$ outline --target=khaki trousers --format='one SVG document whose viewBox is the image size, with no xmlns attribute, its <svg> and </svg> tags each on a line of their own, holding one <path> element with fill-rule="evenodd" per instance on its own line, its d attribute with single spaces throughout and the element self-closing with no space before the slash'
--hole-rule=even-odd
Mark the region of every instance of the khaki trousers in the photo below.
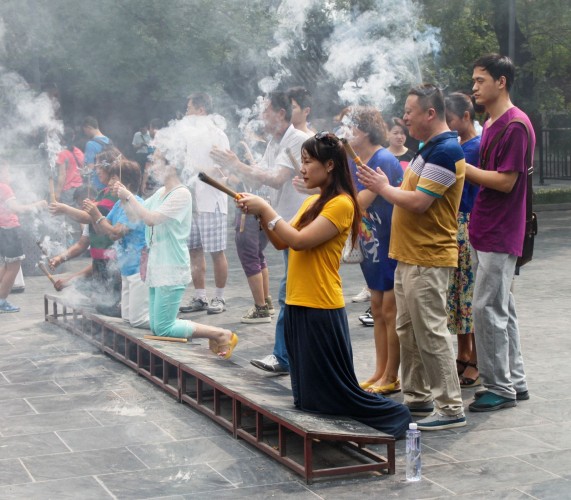
<svg viewBox="0 0 571 500">
<path fill-rule="evenodd" d="M 447 327 L 447 293 L 450 274 L 453 268 L 443 267 L 425 267 L 398 262 L 395 274 L 394 292 L 396 297 L 397 313 L 396 329 L 400 341 L 402 386 L 405 404 L 416 406 L 428 405 L 434 401 L 435 407 L 440 413 L 451 416 L 463 413 L 463 409 L 460 386 L 456 369 L 455 356 L 451 336 Z"/>
</svg>

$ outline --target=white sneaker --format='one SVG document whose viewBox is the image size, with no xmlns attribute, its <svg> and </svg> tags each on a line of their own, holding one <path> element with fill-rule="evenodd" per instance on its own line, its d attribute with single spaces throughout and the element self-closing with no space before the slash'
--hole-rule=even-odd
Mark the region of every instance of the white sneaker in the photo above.
<svg viewBox="0 0 571 500">
<path fill-rule="evenodd" d="M 371 297 L 371 293 L 367 287 L 364 287 L 359 293 L 351 298 L 352 302 L 358 303 L 362 302 L 366 302 L 370 301 Z"/>
<path fill-rule="evenodd" d="M 218 314 L 223 312 L 226 310 L 225 301 L 223 298 L 216 297 L 211 300 L 210 304 L 207 309 L 207 314 Z"/>
</svg>

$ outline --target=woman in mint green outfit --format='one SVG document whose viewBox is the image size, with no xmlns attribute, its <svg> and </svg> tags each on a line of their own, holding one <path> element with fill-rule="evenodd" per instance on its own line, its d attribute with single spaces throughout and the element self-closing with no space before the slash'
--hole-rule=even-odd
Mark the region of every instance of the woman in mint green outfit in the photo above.
<svg viewBox="0 0 571 500">
<path fill-rule="evenodd" d="M 114 190 L 122 201 L 129 217 L 143 220 L 146 225 L 146 240 L 149 252 L 146 281 L 150 291 L 149 304 L 150 326 L 152 332 L 157 336 L 184 338 L 208 338 L 211 350 L 225 359 L 229 358 L 238 341 L 237 335 L 231 331 L 182 319 L 177 319 L 178 309 L 187 285 L 191 280 L 189 255 L 186 243 L 190 233 L 192 218 L 192 200 L 191 193 L 181 181 L 179 171 L 168 163 L 158 162 L 153 167 L 161 170 L 160 174 L 164 179 L 164 185 L 142 204 L 122 184 L 117 183 Z"/>
</svg>

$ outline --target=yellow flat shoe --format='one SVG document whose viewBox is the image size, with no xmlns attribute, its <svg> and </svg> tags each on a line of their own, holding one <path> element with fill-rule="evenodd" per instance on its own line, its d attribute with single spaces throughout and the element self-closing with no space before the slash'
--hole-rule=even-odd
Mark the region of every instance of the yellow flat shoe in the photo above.
<svg viewBox="0 0 571 500">
<path fill-rule="evenodd" d="M 371 382 L 360 382 L 359 384 L 360 388 L 365 390 L 372 386 L 374 384 Z"/>
<path fill-rule="evenodd" d="M 239 339 L 237 335 L 233 331 L 230 341 L 226 344 L 219 344 L 212 340 L 209 341 L 209 346 L 211 351 L 223 359 L 229 359 L 232 355 L 234 349 L 238 343 Z"/>
<path fill-rule="evenodd" d="M 387 395 L 399 392 L 401 391 L 400 382 L 399 378 L 395 382 L 381 386 L 373 385 L 369 387 L 369 392 L 383 395 Z"/>
</svg>

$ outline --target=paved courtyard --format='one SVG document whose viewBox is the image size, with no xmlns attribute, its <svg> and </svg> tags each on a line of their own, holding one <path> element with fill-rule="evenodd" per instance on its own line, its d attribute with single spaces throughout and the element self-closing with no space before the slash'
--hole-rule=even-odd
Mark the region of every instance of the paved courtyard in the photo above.
<svg viewBox="0 0 571 500">
<path fill-rule="evenodd" d="M 10 298 L 23 309 L 19 314 L 0 315 L 0 499 L 53 499 L 159 498 L 170 499 L 269 498 L 330 499 L 367 497 L 376 498 L 448 498 L 453 497 L 523 499 L 571 498 L 571 435 L 566 426 L 571 423 L 570 363 L 571 287 L 571 211 L 539 212 L 540 233 L 534 260 L 516 281 L 516 296 L 531 399 L 520 403 L 517 408 L 486 414 L 467 413 L 468 426 L 455 430 L 423 434 L 423 480 L 415 485 L 404 480 L 404 442 L 397 443 L 397 474 L 393 476 L 365 476 L 306 484 L 300 478 L 245 443 L 234 440 L 228 432 L 188 407 L 180 404 L 122 364 L 100 353 L 84 340 L 43 321 L 43 293 L 54 290 L 44 276 L 26 278 L 26 292 Z M 213 317 L 200 312 L 190 318 L 237 329 L 241 339 L 232 360 L 262 377 L 269 377 L 249 365 L 249 360 L 272 352 L 274 324 L 250 326 L 238 323 L 251 301 L 246 281 L 231 245 L 229 252 L 228 312 Z M 374 367 L 372 329 L 360 326 L 357 318 L 367 306 L 348 302 L 364 285 L 358 266 L 344 266 L 342 270 L 358 378 L 366 378 Z M 275 298 L 283 267 L 278 253 L 269 249 L 272 291 Z M 473 390 L 463 390 L 465 406 L 471 401 Z"/>
</svg>

